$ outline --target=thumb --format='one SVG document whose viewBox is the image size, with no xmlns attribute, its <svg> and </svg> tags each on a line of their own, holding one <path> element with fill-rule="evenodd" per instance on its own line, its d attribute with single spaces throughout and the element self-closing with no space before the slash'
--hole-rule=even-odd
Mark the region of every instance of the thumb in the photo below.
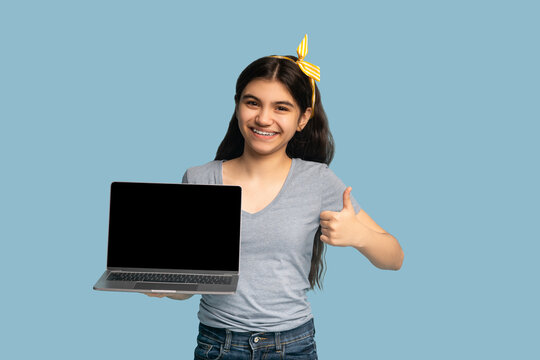
<svg viewBox="0 0 540 360">
<path fill-rule="evenodd" d="M 350 194 L 352 190 L 352 187 L 347 187 L 343 194 L 343 210 L 353 210 L 354 212 L 354 208 L 351 199 Z"/>
</svg>

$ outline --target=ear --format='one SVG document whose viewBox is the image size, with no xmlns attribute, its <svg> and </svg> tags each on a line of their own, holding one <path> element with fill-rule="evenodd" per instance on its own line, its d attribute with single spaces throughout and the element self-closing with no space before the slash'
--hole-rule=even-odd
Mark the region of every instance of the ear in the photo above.
<svg viewBox="0 0 540 360">
<path fill-rule="evenodd" d="M 309 121 L 311 117 L 312 112 L 312 108 L 310 107 L 308 107 L 304 113 L 301 116 L 298 123 L 297 130 L 298 132 L 302 131 Z"/>
</svg>

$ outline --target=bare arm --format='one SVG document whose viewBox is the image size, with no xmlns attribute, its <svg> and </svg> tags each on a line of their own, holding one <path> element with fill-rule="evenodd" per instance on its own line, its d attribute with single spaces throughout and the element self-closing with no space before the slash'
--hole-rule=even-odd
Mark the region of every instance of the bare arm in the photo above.
<svg viewBox="0 0 540 360">
<path fill-rule="evenodd" d="M 378 268 L 390 270 L 399 270 L 402 265 L 404 257 L 404 253 L 397 239 L 382 229 L 370 218 L 368 214 L 362 210 L 355 216 L 361 226 L 359 226 L 358 235 L 356 239 L 356 244 L 352 246 L 362 253 L 372 263 Z"/>
<path fill-rule="evenodd" d="M 350 187 L 345 190 L 343 196 L 344 206 L 341 212 L 323 211 L 321 214 L 321 226 L 322 230 L 321 241 L 334 246 L 352 246 L 362 253 L 372 263 L 378 268 L 392 270 L 399 270 L 402 266 L 404 255 L 402 248 L 397 240 L 378 225 L 365 211 L 361 210 L 356 215 L 350 197 Z"/>
</svg>

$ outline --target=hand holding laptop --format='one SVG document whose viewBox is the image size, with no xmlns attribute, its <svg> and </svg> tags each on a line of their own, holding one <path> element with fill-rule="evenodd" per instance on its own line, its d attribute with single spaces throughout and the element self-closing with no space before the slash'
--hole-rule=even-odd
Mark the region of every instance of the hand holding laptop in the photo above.
<svg viewBox="0 0 540 360">
<path fill-rule="evenodd" d="M 158 293 L 146 293 L 147 296 L 151 297 L 155 297 L 159 298 L 168 297 L 175 300 L 185 300 L 190 298 L 191 296 L 192 298 L 192 294 L 178 294 Z"/>
</svg>

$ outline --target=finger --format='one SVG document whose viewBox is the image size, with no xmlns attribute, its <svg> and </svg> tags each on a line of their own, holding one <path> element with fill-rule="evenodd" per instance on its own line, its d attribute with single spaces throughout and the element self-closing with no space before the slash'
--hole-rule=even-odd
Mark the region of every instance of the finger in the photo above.
<svg viewBox="0 0 540 360">
<path fill-rule="evenodd" d="M 321 235 L 320 238 L 321 241 L 325 243 L 329 243 L 329 237 L 325 235 Z"/>
<path fill-rule="evenodd" d="M 166 296 L 168 294 L 162 293 L 144 293 L 148 296 L 152 297 L 156 297 L 161 298 Z"/>
<path fill-rule="evenodd" d="M 326 244 L 333 246 L 335 246 L 335 245 L 331 237 L 325 235 L 321 235 L 320 240 Z"/>
<path fill-rule="evenodd" d="M 321 233 L 322 233 L 328 236 L 336 230 L 330 225 L 331 226 L 326 227 L 322 227 L 321 225 Z"/>
<path fill-rule="evenodd" d="M 331 211 L 324 211 L 320 213 L 320 220 L 324 220 L 327 221 L 333 219 L 335 212 Z"/>
<path fill-rule="evenodd" d="M 327 229 L 330 225 L 332 223 L 328 220 L 320 220 L 320 223 L 321 227 L 326 227 Z"/>
<path fill-rule="evenodd" d="M 350 195 L 351 191 L 352 191 L 352 187 L 347 187 L 343 194 L 343 210 L 354 210 L 354 209 Z"/>
</svg>

